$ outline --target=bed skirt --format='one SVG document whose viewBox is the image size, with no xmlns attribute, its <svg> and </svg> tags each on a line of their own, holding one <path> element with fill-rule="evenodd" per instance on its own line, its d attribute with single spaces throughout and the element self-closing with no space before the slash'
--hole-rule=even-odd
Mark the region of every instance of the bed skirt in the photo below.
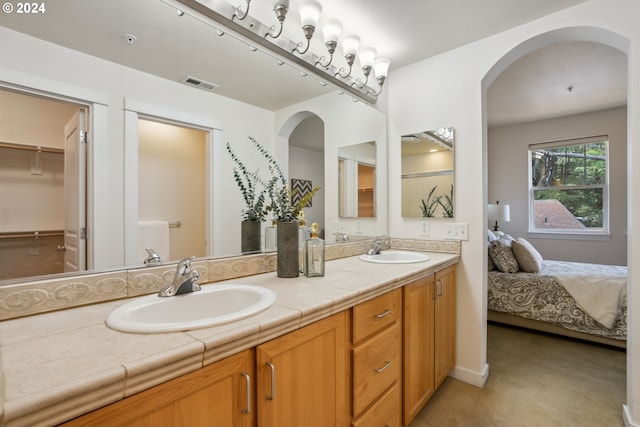
<svg viewBox="0 0 640 427">
<path fill-rule="evenodd" d="M 615 339 L 569 330 L 562 327 L 545 322 L 529 319 L 498 311 L 488 310 L 488 321 L 520 327 L 554 334 L 583 340 L 616 347 L 621 348 L 627 348 L 626 340 Z"/>
</svg>

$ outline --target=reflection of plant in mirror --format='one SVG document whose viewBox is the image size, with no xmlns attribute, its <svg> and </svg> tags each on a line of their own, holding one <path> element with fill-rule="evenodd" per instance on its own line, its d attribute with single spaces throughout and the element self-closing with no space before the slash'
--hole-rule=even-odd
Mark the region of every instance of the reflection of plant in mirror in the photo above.
<svg viewBox="0 0 640 427">
<path fill-rule="evenodd" d="M 238 157 L 232 149 L 230 144 L 227 141 L 226 148 L 236 166 L 234 167 L 233 172 L 235 180 L 242 194 L 245 203 L 245 207 L 242 212 L 243 220 L 254 222 L 260 222 L 264 221 L 266 216 L 265 205 L 265 190 L 264 185 L 257 172 L 250 172 Z M 258 187 L 262 187 L 261 191 Z"/>
<path fill-rule="evenodd" d="M 437 200 L 440 205 L 444 210 L 443 218 L 453 218 L 454 214 L 453 199 L 453 185 L 452 183 L 449 196 L 445 194 L 438 196 Z"/>
<path fill-rule="evenodd" d="M 438 186 L 436 184 L 431 190 L 428 195 L 427 200 L 421 199 L 421 208 L 423 217 L 434 217 L 435 211 L 437 209 L 439 202 L 441 196 L 437 196 L 432 199 L 433 194 Z"/>
<path fill-rule="evenodd" d="M 249 137 L 260 153 L 267 161 L 272 176 L 266 184 L 266 190 L 270 198 L 270 204 L 266 206 L 266 210 L 272 212 L 273 219 L 277 221 L 288 222 L 296 221 L 298 218 L 302 209 L 320 189 L 321 185 L 316 185 L 310 192 L 306 194 L 294 205 L 291 202 L 291 193 L 287 186 L 287 182 L 277 162 L 269 152 L 253 138 Z"/>
</svg>

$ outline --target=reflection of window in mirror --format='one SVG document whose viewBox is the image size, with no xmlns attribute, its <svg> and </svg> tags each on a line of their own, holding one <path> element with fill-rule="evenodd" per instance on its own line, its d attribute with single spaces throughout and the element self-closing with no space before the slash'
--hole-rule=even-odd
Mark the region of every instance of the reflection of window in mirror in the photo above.
<svg viewBox="0 0 640 427">
<path fill-rule="evenodd" d="M 454 152 L 454 129 L 449 127 L 402 136 L 401 151 L 402 159 L 401 163 L 402 171 L 402 217 L 453 218 Z"/>
<path fill-rule="evenodd" d="M 0 197 L 3 220 L 0 224 L 0 280 L 59 273 L 86 269 L 85 196 L 85 166 L 84 147 L 80 142 L 89 121 L 87 110 L 74 103 L 0 88 Z"/>
<path fill-rule="evenodd" d="M 338 215 L 342 218 L 375 217 L 375 175 L 376 153 L 375 141 L 342 147 L 338 151 L 338 179 L 339 183 Z"/>
<path fill-rule="evenodd" d="M 138 119 L 138 147 L 139 151 L 138 164 L 138 228 L 139 232 L 138 255 L 141 264 L 147 255 L 145 247 L 151 246 L 160 256 L 163 261 L 177 260 L 192 256 L 201 257 L 207 255 L 206 246 L 206 174 L 207 164 L 206 145 L 208 132 L 200 129 L 181 126 L 144 119 Z"/>
</svg>

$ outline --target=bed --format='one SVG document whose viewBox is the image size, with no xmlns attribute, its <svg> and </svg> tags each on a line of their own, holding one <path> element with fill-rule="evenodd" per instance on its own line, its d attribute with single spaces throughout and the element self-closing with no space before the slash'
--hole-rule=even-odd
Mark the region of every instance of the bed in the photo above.
<svg viewBox="0 0 640 427">
<path fill-rule="evenodd" d="M 501 323 L 543 331 L 624 348 L 626 347 L 627 325 L 626 285 L 627 267 L 584 263 L 544 260 L 539 256 L 539 268 L 525 268 L 531 271 L 524 271 L 520 265 L 506 269 L 496 267 L 488 272 L 488 320 Z M 490 261 L 494 252 L 490 246 Z"/>
</svg>

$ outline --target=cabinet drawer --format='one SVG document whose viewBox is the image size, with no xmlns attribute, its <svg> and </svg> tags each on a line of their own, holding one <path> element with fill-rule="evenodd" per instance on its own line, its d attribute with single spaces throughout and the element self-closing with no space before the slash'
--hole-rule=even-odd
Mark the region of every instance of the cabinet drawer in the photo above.
<svg viewBox="0 0 640 427">
<path fill-rule="evenodd" d="M 353 353 L 354 375 L 354 395 L 353 399 L 354 409 L 354 415 L 358 415 L 386 389 L 400 378 L 402 369 L 401 364 L 401 321 L 396 321 L 393 325 L 374 336 L 361 345 L 354 348 Z"/>
<path fill-rule="evenodd" d="M 363 339 L 391 324 L 401 317 L 402 301 L 402 289 L 398 289 L 371 300 L 358 305 L 353 308 L 353 343 L 356 344 Z"/>
<path fill-rule="evenodd" d="M 364 413 L 357 420 L 353 422 L 353 427 L 399 427 L 402 425 L 401 420 L 401 410 L 402 402 L 401 389 L 398 381 L 391 388 Z"/>
</svg>

